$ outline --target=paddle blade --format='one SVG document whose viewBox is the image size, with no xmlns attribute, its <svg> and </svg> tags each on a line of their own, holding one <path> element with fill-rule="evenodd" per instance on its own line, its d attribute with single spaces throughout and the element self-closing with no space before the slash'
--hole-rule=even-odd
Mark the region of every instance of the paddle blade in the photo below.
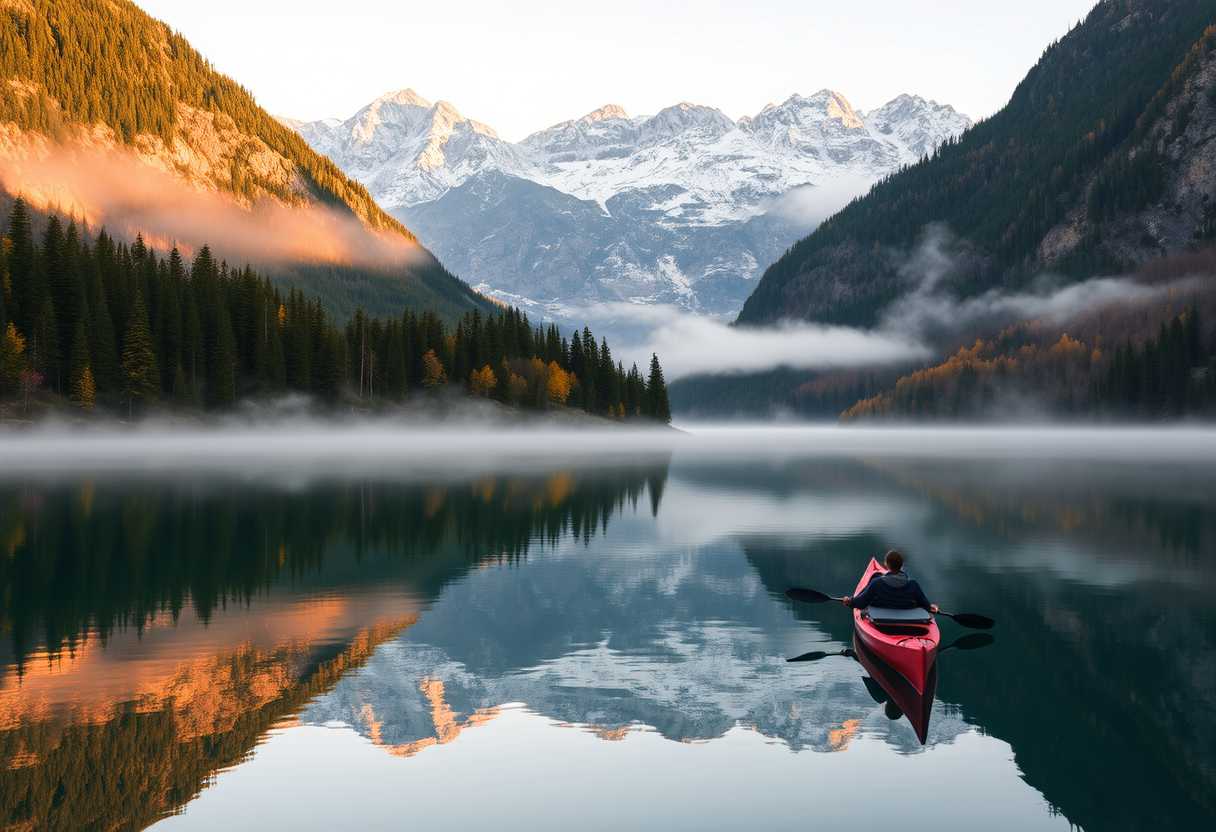
<svg viewBox="0 0 1216 832">
<path fill-rule="evenodd" d="M 974 650 L 989 646 L 996 640 L 991 634 L 985 633 L 975 633 L 961 637 L 950 644 L 949 647 L 961 650 Z"/>
<path fill-rule="evenodd" d="M 950 615 L 956 622 L 963 626 L 975 629 L 991 629 L 995 623 L 993 619 L 982 615 L 971 613 L 955 613 Z"/>
<path fill-rule="evenodd" d="M 830 596 L 821 592 L 812 589 L 800 588 L 791 588 L 786 590 L 785 595 L 792 600 L 807 603 L 821 603 L 833 600 Z"/>
<path fill-rule="evenodd" d="M 787 659 L 787 662 L 797 662 L 816 661 L 824 658 L 830 655 L 836 655 L 821 651 L 813 651 L 791 658 Z"/>
</svg>

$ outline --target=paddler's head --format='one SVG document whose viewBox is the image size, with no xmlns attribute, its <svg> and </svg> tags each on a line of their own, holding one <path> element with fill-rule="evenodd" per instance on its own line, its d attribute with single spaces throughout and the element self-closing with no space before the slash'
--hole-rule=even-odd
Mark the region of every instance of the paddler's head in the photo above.
<svg viewBox="0 0 1216 832">
<path fill-rule="evenodd" d="M 903 556 L 898 550 L 891 550 L 886 554 L 884 563 L 887 570 L 892 573 L 897 573 L 901 571 L 905 562 Z"/>
</svg>

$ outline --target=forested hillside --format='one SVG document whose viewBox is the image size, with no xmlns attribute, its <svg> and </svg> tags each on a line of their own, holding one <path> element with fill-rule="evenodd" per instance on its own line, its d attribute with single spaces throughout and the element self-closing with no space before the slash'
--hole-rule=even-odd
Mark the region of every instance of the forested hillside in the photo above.
<svg viewBox="0 0 1216 832">
<path fill-rule="evenodd" d="M 218 72 L 181 37 L 127 0 L 1 0 L 0 5 L 0 166 L 6 154 L 27 155 L 29 138 L 42 136 L 68 148 L 85 144 L 89 149 L 126 148 L 152 167 L 169 171 L 192 187 L 220 193 L 249 208 L 266 198 L 288 206 L 324 206 L 357 218 L 368 228 L 414 241 L 412 233 L 378 207 L 363 187 L 345 176 L 330 160 L 312 151 L 301 138 L 262 110 L 246 90 Z M 408 265 L 388 270 L 350 266 L 317 268 L 312 264 L 273 263 L 269 274 L 322 295 L 329 309 L 345 317 L 359 305 L 394 314 L 403 305 L 433 310 L 451 322 L 471 308 L 489 309 L 489 304 L 424 251 Z"/>
<path fill-rule="evenodd" d="M 387 319 L 368 318 L 361 310 L 340 328 L 316 300 L 295 289 L 285 294 L 251 267 L 231 268 L 204 245 L 189 264 L 175 247 L 163 258 L 138 239 L 130 246 L 100 232 L 94 240 L 53 214 L 36 242 L 26 204 L 16 200 L 0 250 L 0 398 L 22 413 L 49 396 L 66 397 L 85 411 L 99 405 L 131 415 L 159 403 L 169 407 L 222 409 L 247 396 L 301 392 L 329 404 L 345 402 L 364 407 L 402 400 L 417 391 L 451 387 L 518 407 L 542 409 L 567 405 L 615 419 L 640 418 L 666 422 L 670 418 L 666 387 L 657 357 L 652 358 L 648 377 L 613 360 L 607 341 L 597 344 L 589 329 L 565 339 L 555 327 L 533 329 L 526 316 L 514 309 L 500 309 L 485 315 L 475 308 L 450 328 L 435 313 L 407 311 Z"/>
<path fill-rule="evenodd" d="M 789 317 L 866 326 L 876 323 L 884 306 L 912 287 L 902 268 L 928 223 L 941 223 L 962 240 L 964 252 L 950 287 L 959 295 L 1024 285 L 1046 269 L 1073 279 L 1130 269 L 1150 259 L 1204 242 L 1216 233 L 1216 178 L 1210 174 L 1216 151 L 1209 137 L 1216 124 L 1216 6 L 1209 0 L 1104 0 L 1064 38 L 1049 47 L 1000 112 L 938 148 L 932 156 L 884 180 L 800 241 L 768 269 L 739 316 L 740 323 L 759 324 Z"/>
</svg>

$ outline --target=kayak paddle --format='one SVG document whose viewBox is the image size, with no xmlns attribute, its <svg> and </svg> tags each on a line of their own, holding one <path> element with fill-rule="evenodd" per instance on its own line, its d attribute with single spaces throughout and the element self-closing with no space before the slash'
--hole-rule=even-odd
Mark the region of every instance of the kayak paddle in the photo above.
<svg viewBox="0 0 1216 832">
<path fill-rule="evenodd" d="M 843 601 L 842 597 L 831 596 L 813 589 L 801 588 L 794 587 L 786 590 L 785 595 L 792 600 L 807 603 L 822 603 L 830 601 Z"/>
<path fill-rule="evenodd" d="M 939 609 L 937 614 L 947 616 L 963 626 L 975 629 L 990 629 L 994 626 L 995 622 L 992 618 L 974 613 L 951 613 Z M 807 603 L 822 603 L 830 601 L 840 602 L 844 598 L 829 595 L 813 589 L 795 587 L 786 590 L 785 595 L 792 600 Z"/>
<path fill-rule="evenodd" d="M 816 661 L 831 656 L 853 657 L 855 654 L 851 649 L 847 648 L 837 652 L 812 651 L 792 658 L 787 659 L 787 662 L 797 662 Z"/>
<path fill-rule="evenodd" d="M 962 626 L 975 629 L 991 629 L 995 623 L 994 619 L 981 615 L 973 613 L 950 613 L 939 609 L 937 614 L 946 616 L 954 620 Z"/>
</svg>

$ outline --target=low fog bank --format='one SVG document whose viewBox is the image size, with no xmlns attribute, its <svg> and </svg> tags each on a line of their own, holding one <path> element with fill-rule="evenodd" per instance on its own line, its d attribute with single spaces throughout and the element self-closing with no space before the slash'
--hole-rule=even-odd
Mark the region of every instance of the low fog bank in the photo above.
<svg viewBox="0 0 1216 832">
<path fill-rule="evenodd" d="M 0 431 L 0 478 L 17 479 L 33 475 L 63 473 L 143 473 L 158 474 L 219 472 L 246 477 L 299 475 L 306 478 L 351 476 L 404 477 L 496 470 L 517 470 L 569 464 L 581 469 L 656 462 L 673 455 L 675 459 L 773 463 L 838 457 L 1007 460 L 1050 459 L 1137 461 L 1205 464 L 1216 462 L 1216 430 L 1198 427 L 934 427 L 746 426 L 686 425 L 678 430 L 659 426 L 645 428 L 601 422 L 506 421 L 465 414 L 442 421 L 401 416 L 348 418 L 340 421 L 301 417 L 271 423 L 234 419 L 223 425 L 195 426 L 152 421 L 133 426 L 111 425 L 76 426 L 48 423 L 30 429 Z"/>
<path fill-rule="evenodd" d="M 1009 325 L 1034 320 L 1060 327 L 1105 309 L 1123 306 L 1146 308 L 1165 299 L 1190 294 L 1207 285 L 1208 279 L 1192 275 L 1152 284 L 1134 275 L 1110 275 L 1075 281 L 1045 272 L 1018 290 L 992 289 L 973 295 L 960 295 L 959 286 L 975 267 L 975 254 L 943 225 L 928 224 L 917 243 L 910 251 L 888 251 L 881 254 L 895 265 L 900 293 L 880 310 L 875 326 L 865 328 L 786 319 L 763 327 L 731 325 L 728 321 L 673 306 L 616 302 L 580 310 L 584 319 L 610 327 L 620 354 L 644 367 L 652 352 L 659 355 L 669 380 L 701 375 L 749 374 L 784 368 L 812 370 L 909 366 L 972 342 L 979 334 L 987 337 Z"/>
<path fill-rule="evenodd" d="M 80 140 L 64 145 L 30 142 L 0 154 L 0 187 L 12 194 L 22 194 L 37 210 L 67 213 L 92 228 L 104 227 L 120 238 L 133 239 L 140 233 L 152 247 L 167 250 L 176 244 L 188 257 L 195 253 L 195 246 L 205 242 L 231 262 L 347 265 L 389 270 L 427 261 L 423 248 L 398 234 L 370 229 L 348 211 L 297 198 L 298 205 L 263 196 L 244 206 L 232 195 L 201 184 L 192 185 L 171 170 L 162 169 L 155 158 L 145 158 L 132 151 L 105 146 L 98 148 Z"/>
</svg>

